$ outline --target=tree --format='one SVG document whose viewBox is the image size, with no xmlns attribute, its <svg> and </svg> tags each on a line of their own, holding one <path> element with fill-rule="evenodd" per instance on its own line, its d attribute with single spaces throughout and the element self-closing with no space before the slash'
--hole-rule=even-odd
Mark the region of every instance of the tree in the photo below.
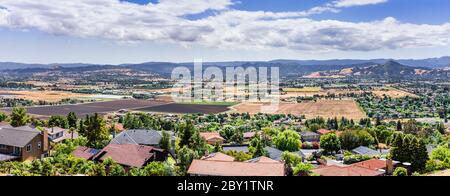
<svg viewBox="0 0 450 196">
<path fill-rule="evenodd" d="M 298 163 L 293 169 L 293 174 L 296 176 L 307 176 L 311 175 L 312 171 L 314 168 L 314 166 L 310 164 L 306 163 Z"/>
<path fill-rule="evenodd" d="M 2 122 L 6 120 L 7 119 L 7 115 L 5 113 L 1 112 L 0 113 L 0 122 Z"/>
<path fill-rule="evenodd" d="M 68 123 L 67 119 L 63 116 L 51 116 L 48 121 L 48 125 L 49 127 L 53 127 L 68 128 Z"/>
<path fill-rule="evenodd" d="M 331 133 L 323 135 L 322 135 L 320 139 L 320 147 L 324 149 L 325 153 L 334 153 L 338 152 L 341 148 L 341 144 L 339 139 L 335 133 Z"/>
<path fill-rule="evenodd" d="M 446 131 L 444 123 L 440 122 L 441 123 L 438 123 L 435 125 L 437 130 L 438 131 L 442 134 L 446 134 Z"/>
<path fill-rule="evenodd" d="M 159 143 L 160 148 L 166 150 L 166 151 L 170 151 L 171 149 L 171 137 L 169 133 L 165 131 L 162 131 L 162 137 Z"/>
<path fill-rule="evenodd" d="M 299 150 L 301 146 L 301 137 L 297 132 L 289 130 L 286 130 L 286 131 L 279 133 L 273 140 L 274 144 L 279 150 L 284 151 L 294 152 Z"/>
<path fill-rule="evenodd" d="M 77 125 L 78 119 L 75 113 L 74 112 L 70 112 L 67 117 L 68 127 L 71 128 L 77 128 Z"/>
<path fill-rule="evenodd" d="M 283 160 L 285 164 L 292 168 L 299 164 L 303 162 L 303 158 L 299 155 L 294 153 L 288 152 L 283 152 L 281 158 L 281 160 Z"/>
<path fill-rule="evenodd" d="M 229 125 L 227 125 L 223 127 L 219 132 L 222 137 L 227 141 L 230 141 L 233 136 L 234 134 L 235 136 L 235 130 L 236 132 L 235 128 Z"/>
<path fill-rule="evenodd" d="M 118 164 L 114 164 L 111 166 L 110 167 L 109 171 L 108 176 L 126 176 L 126 172 L 124 168 L 120 165 Z"/>
<path fill-rule="evenodd" d="M 393 176 L 408 176 L 408 172 L 406 168 L 398 167 L 398 169 L 397 167 L 393 173 Z"/>
<path fill-rule="evenodd" d="M 424 141 L 411 134 L 395 133 L 392 137 L 390 144 L 392 147 L 390 153 L 390 157 L 394 160 L 402 162 L 408 162 L 412 164 L 413 171 L 420 171 L 424 169 L 428 159 L 428 155 L 425 143 Z"/>
<path fill-rule="evenodd" d="M 25 126 L 28 122 L 29 118 L 27 114 L 27 110 L 24 108 L 13 108 L 10 118 L 11 120 L 11 126 L 16 127 Z"/>
<path fill-rule="evenodd" d="M 253 156 L 253 158 L 255 158 L 263 156 L 267 156 L 268 154 L 267 150 L 265 148 L 266 146 L 264 142 L 259 134 L 256 134 L 254 138 L 250 141 L 249 150 Z"/>
<path fill-rule="evenodd" d="M 222 145 L 218 142 L 217 142 L 214 147 L 214 152 L 218 153 L 216 152 L 222 152 L 223 150 L 223 149 Z"/>
<path fill-rule="evenodd" d="M 179 150 L 177 154 L 177 163 L 179 167 L 179 171 L 181 175 L 185 175 L 193 160 L 200 157 L 199 156 L 198 153 L 193 150 L 190 149 L 186 146 L 185 146 Z"/>
<path fill-rule="evenodd" d="M 340 135 L 341 145 L 343 149 L 348 150 L 352 150 L 360 146 L 364 146 L 369 147 L 375 143 L 375 139 L 367 131 L 361 130 L 358 130 L 354 131 L 345 131 Z"/>
<path fill-rule="evenodd" d="M 181 148 L 185 146 L 189 146 L 190 144 L 191 139 L 195 133 L 196 131 L 196 130 L 191 120 L 186 122 L 182 123 L 178 126 L 177 126 L 175 131 L 178 133 L 180 140 L 179 145 Z"/>
<path fill-rule="evenodd" d="M 400 120 L 397 122 L 397 126 L 396 130 L 398 131 L 402 131 L 403 129 L 401 121 Z"/>
<path fill-rule="evenodd" d="M 95 114 L 91 116 L 87 116 L 87 119 L 83 122 L 85 122 L 85 130 L 84 135 L 87 139 L 88 141 L 87 145 L 90 147 L 101 147 L 104 141 L 108 140 L 109 136 L 108 131 L 106 127 L 106 124 L 103 118 L 96 113 Z"/>
<path fill-rule="evenodd" d="M 229 141 L 235 144 L 242 144 L 244 142 L 244 138 L 243 131 L 239 130 L 236 130 L 234 133 L 234 134 L 230 139 Z"/>
</svg>

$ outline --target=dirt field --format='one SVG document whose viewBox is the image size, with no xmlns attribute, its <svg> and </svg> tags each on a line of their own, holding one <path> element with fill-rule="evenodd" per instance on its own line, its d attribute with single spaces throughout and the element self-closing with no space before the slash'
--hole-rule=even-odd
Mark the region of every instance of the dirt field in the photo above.
<svg viewBox="0 0 450 196">
<path fill-rule="evenodd" d="M 30 100 L 34 102 L 42 101 L 53 102 L 57 102 L 63 100 L 61 99 L 75 98 L 79 98 L 89 96 L 89 95 L 73 93 L 68 92 L 52 91 L 0 91 L 0 95 L 13 95 L 15 98 L 22 99 Z"/>
<path fill-rule="evenodd" d="M 171 104 L 149 107 L 136 110 L 139 111 L 147 112 L 166 113 L 187 114 L 194 114 L 198 113 L 207 114 L 216 114 L 228 111 L 230 106 L 226 105 L 214 105 L 208 104 L 210 105 L 198 104 L 181 104 L 173 103 Z"/>
<path fill-rule="evenodd" d="M 400 98 L 408 96 L 411 97 L 416 97 L 418 96 L 411 93 L 402 90 L 394 89 L 382 89 L 378 90 L 372 91 L 376 96 L 380 97 L 384 97 L 384 95 L 385 95 L 392 98 Z"/>
<path fill-rule="evenodd" d="M 327 118 L 332 118 L 337 117 L 339 118 L 344 117 L 356 120 L 367 117 L 364 113 L 359 107 L 355 101 L 351 100 L 322 100 L 317 102 L 303 103 L 281 103 L 277 112 L 274 113 L 281 114 L 285 114 L 304 115 L 308 118 L 322 117 Z M 233 107 L 233 112 L 255 114 L 260 112 L 263 104 L 259 103 L 243 103 Z"/>
</svg>

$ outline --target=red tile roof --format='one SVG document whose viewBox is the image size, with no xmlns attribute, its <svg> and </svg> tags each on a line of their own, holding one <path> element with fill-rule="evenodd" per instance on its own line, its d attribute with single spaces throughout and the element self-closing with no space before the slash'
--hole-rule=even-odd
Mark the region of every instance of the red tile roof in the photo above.
<svg viewBox="0 0 450 196">
<path fill-rule="evenodd" d="M 324 129 L 320 129 L 316 132 L 320 134 L 320 135 L 324 135 L 332 132 L 332 131 Z"/>
<path fill-rule="evenodd" d="M 386 160 L 372 159 L 370 160 L 369 160 L 353 164 L 351 165 L 356 166 L 363 167 L 369 169 L 375 170 L 386 169 L 387 165 L 387 161 Z"/>
<path fill-rule="evenodd" d="M 327 166 L 320 168 L 314 169 L 313 172 L 322 176 L 380 176 L 384 174 L 383 172 L 377 171 L 375 170 L 353 165 L 349 166 L 342 167 L 334 165 L 329 165 L 331 166 Z"/>
<path fill-rule="evenodd" d="M 130 167 L 142 167 L 146 165 L 154 156 L 154 150 L 162 150 L 154 147 L 140 145 L 130 144 L 110 144 L 104 148 L 95 158 L 97 160 L 103 161 L 109 157 L 119 164 Z"/>
<path fill-rule="evenodd" d="M 194 160 L 191 165 L 187 173 L 191 175 L 214 176 L 285 176 L 285 167 L 283 163 L 257 163 L 235 162 L 214 161 L 198 160 Z"/>
</svg>

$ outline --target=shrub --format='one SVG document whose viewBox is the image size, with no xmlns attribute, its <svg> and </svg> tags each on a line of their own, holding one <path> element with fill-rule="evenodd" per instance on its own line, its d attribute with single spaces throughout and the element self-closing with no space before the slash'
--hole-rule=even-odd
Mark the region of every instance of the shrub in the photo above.
<svg viewBox="0 0 450 196">
<path fill-rule="evenodd" d="M 396 168 L 393 174 L 393 176 L 408 176 L 408 172 L 407 169 L 401 167 L 397 167 L 399 168 Z"/>
<path fill-rule="evenodd" d="M 362 155 L 351 155 L 349 156 L 344 156 L 344 164 L 351 164 L 360 162 L 372 159 L 373 158 L 372 156 Z"/>
</svg>

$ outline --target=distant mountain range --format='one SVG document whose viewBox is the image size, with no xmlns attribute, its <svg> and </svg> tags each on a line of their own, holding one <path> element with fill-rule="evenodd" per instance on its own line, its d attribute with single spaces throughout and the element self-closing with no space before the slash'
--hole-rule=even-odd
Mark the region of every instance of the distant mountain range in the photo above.
<svg viewBox="0 0 450 196">
<path fill-rule="evenodd" d="M 284 77 L 297 77 L 301 76 L 318 77 L 331 77 L 362 76 L 374 77 L 378 78 L 383 77 L 389 77 L 426 76 L 448 76 L 448 67 L 450 67 L 450 57 L 437 58 L 418 60 L 395 60 L 383 59 L 361 60 L 310 60 L 306 61 L 300 60 L 276 60 L 264 62 L 259 61 L 249 62 L 242 61 L 230 62 L 208 62 L 204 63 L 204 68 L 211 66 L 217 66 L 223 69 L 229 66 L 256 67 L 280 67 L 280 74 Z M 75 64 L 26 64 L 6 62 L 0 64 L 0 71 L 4 73 L 29 74 L 52 71 L 65 73 L 70 72 L 95 71 L 122 68 L 158 74 L 164 76 L 169 76 L 174 68 L 181 66 L 185 66 L 192 70 L 193 68 L 193 63 L 180 63 L 152 62 L 137 64 L 106 65 L 84 64 L 79 63 Z"/>
<path fill-rule="evenodd" d="M 393 59 L 372 59 L 368 60 L 348 59 L 324 60 L 287 60 L 279 59 L 281 60 L 265 61 L 240 61 L 218 62 L 208 62 L 204 63 L 205 65 L 234 66 L 240 66 L 246 64 L 264 63 L 268 64 L 289 65 L 304 65 L 341 66 L 345 66 L 359 64 L 365 64 L 370 63 L 383 64 L 388 61 Z M 446 67 L 450 67 L 450 55 L 445 57 L 436 58 L 420 59 L 399 59 L 394 60 L 404 65 L 415 67 L 438 68 Z M 0 70 L 16 69 L 35 68 L 48 68 L 63 67 L 67 68 L 74 67 L 83 67 L 95 65 L 100 65 L 98 64 L 86 64 L 82 63 L 62 64 L 31 64 L 11 62 L 0 62 Z M 149 63 L 135 64 L 123 64 L 117 66 L 130 66 L 139 67 L 143 65 L 158 65 L 162 64 L 177 65 L 188 65 L 193 63 L 179 63 L 157 62 L 147 62 Z"/>
<path fill-rule="evenodd" d="M 443 68 L 435 69 L 424 67 L 415 67 L 403 65 L 395 61 L 391 60 L 383 64 L 376 64 L 365 66 L 358 66 L 350 68 L 329 70 L 325 71 L 320 71 L 311 73 L 304 77 L 309 78 L 335 78 L 350 77 L 359 78 L 357 77 L 366 78 L 382 78 L 387 79 L 410 78 L 450 78 L 450 70 Z"/>
</svg>

